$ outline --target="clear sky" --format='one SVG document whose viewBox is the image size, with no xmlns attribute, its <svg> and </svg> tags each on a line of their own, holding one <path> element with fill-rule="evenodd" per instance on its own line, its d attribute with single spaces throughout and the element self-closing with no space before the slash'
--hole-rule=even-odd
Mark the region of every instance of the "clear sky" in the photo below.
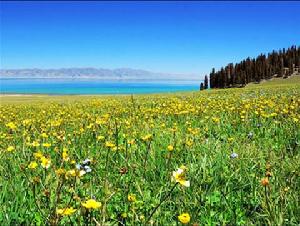
<svg viewBox="0 0 300 226">
<path fill-rule="evenodd" d="M 90 67 L 115 68 L 126 67 L 160 72 L 191 73 L 202 75 L 209 72 L 213 66 L 218 68 L 230 62 L 237 62 L 249 56 L 253 57 L 272 50 L 300 44 L 300 2 L 94 2 L 1 2 L 1 62 L 0 68 L 50 68 L 73 67 Z"/>
</svg>

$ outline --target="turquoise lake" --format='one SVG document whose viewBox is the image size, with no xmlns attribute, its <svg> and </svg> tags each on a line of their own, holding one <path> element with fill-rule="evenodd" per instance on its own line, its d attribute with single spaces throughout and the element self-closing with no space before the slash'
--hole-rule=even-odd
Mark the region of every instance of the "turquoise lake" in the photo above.
<svg viewBox="0 0 300 226">
<path fill-rule="evenodd" d="M 149 80 L 98 80 L 76 79 L 6 79 L 0 78 L 0 94 L 38 94 L 61 95 L 80 94 L 84 95 L 93 94 L 132 94 L 155 93 L 166 93 L 170 92 L 199 90 L 199 85 L 201 81 L 171 80 L 147 81 Z"/>
</svg>

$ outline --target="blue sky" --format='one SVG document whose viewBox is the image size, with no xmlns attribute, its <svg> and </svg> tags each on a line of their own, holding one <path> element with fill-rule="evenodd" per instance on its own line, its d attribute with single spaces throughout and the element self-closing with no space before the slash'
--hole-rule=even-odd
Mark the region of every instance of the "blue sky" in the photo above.
<svg viewBox="0 0 300 226">
<path fill-rule="evenodd" d="M 91 67 L 114 68 L 127 67 L 162 72 L 203 74 L 208 73 L 212 67 L 218 68 L 230 62 L 237 62 L 249 56 L 254 57 L 261 53 L 300 43 L 300 2 L 80 2 L 1 2 L 1 68 L 50 68 L 73 67 Z"/>
</svg>

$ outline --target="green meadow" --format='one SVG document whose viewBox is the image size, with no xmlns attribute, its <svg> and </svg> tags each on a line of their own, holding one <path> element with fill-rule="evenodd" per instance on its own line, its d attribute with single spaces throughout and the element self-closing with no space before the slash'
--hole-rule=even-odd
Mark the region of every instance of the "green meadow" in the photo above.
<svg viewBox="0 0 300 226">
<path fill-rule="evenodd" d="M 168 94 L 109 96 L 50 96 L 42 95 L 14 96 L 2 95 L 0 114 L 0 225 L 200 225 L 300 225 L 300 76 L 293 76 L 287 79 L 275 79 L 257 84 L 249 84 L 245 88 L 209 90 Z"/>
</svg>

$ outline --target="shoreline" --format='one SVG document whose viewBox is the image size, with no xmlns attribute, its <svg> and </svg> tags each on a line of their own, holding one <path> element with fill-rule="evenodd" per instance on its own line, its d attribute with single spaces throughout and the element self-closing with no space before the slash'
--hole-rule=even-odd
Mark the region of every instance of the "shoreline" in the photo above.
<svg viewBox="0 0 300 226">
<path fill-rule="evenodd" d="M 121 93 L 116 92 L 108 93 L 12 93 L 1 93 L 0 91 L 0 97 L 9 97 L 34 96 L 44 96 L 48 97 L 55 96 L 130 96 L 135 95 L 133 96 L 140 95 L 148 95 L 167 94 L 186 93 L 190 92 L 194 92 L 199 91 L 195 89 L 191 89 L 189 90 L 176 90 L 155 92 L 141 92 L 125 93 L 119 92 Z"/>
<path fill-rule="evenodd" d="M 43 95 L 41 94 L 35 94 L 37 95 L 33 94 L 8 94 L 0 93 L 0 97 L 5 96 L 15 96 L 13 97 L 20 96 L 30 96 Z"/>
</svg>

